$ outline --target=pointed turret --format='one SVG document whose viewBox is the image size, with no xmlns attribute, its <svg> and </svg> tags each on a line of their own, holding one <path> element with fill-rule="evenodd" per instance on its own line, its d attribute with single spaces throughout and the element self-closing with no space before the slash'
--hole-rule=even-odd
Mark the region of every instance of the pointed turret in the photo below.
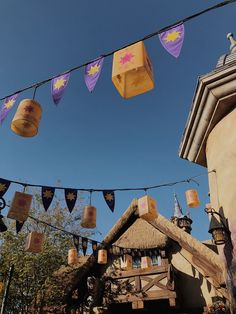
<svg viewBox="0 0 236 314">
<path fill-rule="evenodd" d="M 190 233 L 192 229 L 191 227 L 192 221 L 190 217 L 190 213 L 189 211 L 185 214 L 187 215 L 183 215 L 182 209 L 179 203 L 176 193 L 174 193 L 174 206 L 173 215 L 171 218 L 171 223 L 172 221 L 175 225 L 189 233 Z"/>
</svg>

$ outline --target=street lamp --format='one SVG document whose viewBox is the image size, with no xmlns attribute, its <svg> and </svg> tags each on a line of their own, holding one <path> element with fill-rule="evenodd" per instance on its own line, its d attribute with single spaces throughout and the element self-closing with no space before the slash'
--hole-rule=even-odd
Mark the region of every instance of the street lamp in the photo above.
<svg viewBox="0 0 236 314">
<path fill-rule="evenodd" d="M 209 231 L 207 232 L 211 233 L 215 244 L 218 245 L 220 245 L 225 244 L 230 235 L 230 231 L 228 227 L 227 222 L 221 214 L 217 212 L 212 208 L 205 208 L 205 212 L 208 214 L 211 214 L 211 218 L 210 222 Z M 220 219 L 220 221 L 217 219 L 216 218 L 214 215 L 218 215 Z"/>
</svg>

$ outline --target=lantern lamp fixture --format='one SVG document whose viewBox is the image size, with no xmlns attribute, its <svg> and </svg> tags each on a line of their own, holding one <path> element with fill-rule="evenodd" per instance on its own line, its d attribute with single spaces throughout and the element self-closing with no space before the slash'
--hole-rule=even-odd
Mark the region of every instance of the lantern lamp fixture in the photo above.
<svg viewBox="0 0 236 314">
<path fill-rule="evenodd" d="M 228 227 L 227 220 L 218 212 L 213 208 L 205 208 L 205 212 L 208 214 L 211 214 L 211 218 L 210 222 L 209 231 L 207 232 L 211 233 L 215 244 L 218 245 L 220 245 L 225 244 L 228 239 L 230 239 L 230 231 Z M 216 219 L 215 215 L 219 216 L 219 219 L 221 220 Z"/>
</svg>

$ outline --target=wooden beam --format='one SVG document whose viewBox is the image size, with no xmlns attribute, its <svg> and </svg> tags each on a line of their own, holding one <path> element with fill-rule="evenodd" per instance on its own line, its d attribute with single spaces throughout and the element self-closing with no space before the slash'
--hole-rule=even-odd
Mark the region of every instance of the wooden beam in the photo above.
<svg viewBox="0 0 236 314">
<path fill-rule="evenodd" d="M 143 294 L 141 293 L 134 295 L 133 295 L 129 293 L 125 295 L 120 295 L 116 297 L 114 301 L 120 303 L 126 303 L 140 300 L 140 299 L 144 301 L 150 301 L 154 300 L 176 298 L 176 293 L 172 291 L 165 290 L 162 290 L 158 291 L 149 291 Z"/>
<path fill-rule="evenodd" d="M 148 279 L 146 278 L 148 278 L 149 283 L 145 286 L 142 289 L 143 292 L 145 292 L 155 285 L 159 284 L 159 287 L 164 290 L 167 290 L 166 286 L 163 285 L 159 283 L 159 281 L 167 277 L 167 274 L 162 274 L 155 278 L 151 279 L 151 278 L 145 277 L 141 277 L 141 279 L 146 280 Z"/>
<path fill-rule="evenodd" d="M 125 271 L 119 271 L 115 272 L 115 274 L 111 276 L 111 278 L 116 279 L 126 278 L 141 275 L 147 275 L 163 273 L 168 271 L 168 265 L 163 265 L 165 266 L 153 266 L 149 268 L 145 269 L 141 269 L 141 268 Z"/>
<path fill-rule="evenodd" d="M 138 292 L 140 292 L 141 288 L 141 285 L 140 276 L 135 276 L 135 290 Z"/>
</svg>

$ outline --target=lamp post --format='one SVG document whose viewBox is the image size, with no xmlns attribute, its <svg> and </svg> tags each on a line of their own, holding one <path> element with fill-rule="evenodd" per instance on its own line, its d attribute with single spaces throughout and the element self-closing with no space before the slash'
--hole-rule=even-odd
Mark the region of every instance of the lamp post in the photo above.
<svg viewBox="0 0 236 314">
<path fill-rule="evenodd" d="M 13 275 L 14 269 L 14 265 L 11 265 L 9 271 L 7 278 L 6 286 L 5 288 L 2 304 L 1 306 L 1 310 L 0 314 L 4 314 L 5 312 L 5 307 L 6 309 L 7 302 L 9 291 L 10 286 L 12 277 Z"/>
</svg>

